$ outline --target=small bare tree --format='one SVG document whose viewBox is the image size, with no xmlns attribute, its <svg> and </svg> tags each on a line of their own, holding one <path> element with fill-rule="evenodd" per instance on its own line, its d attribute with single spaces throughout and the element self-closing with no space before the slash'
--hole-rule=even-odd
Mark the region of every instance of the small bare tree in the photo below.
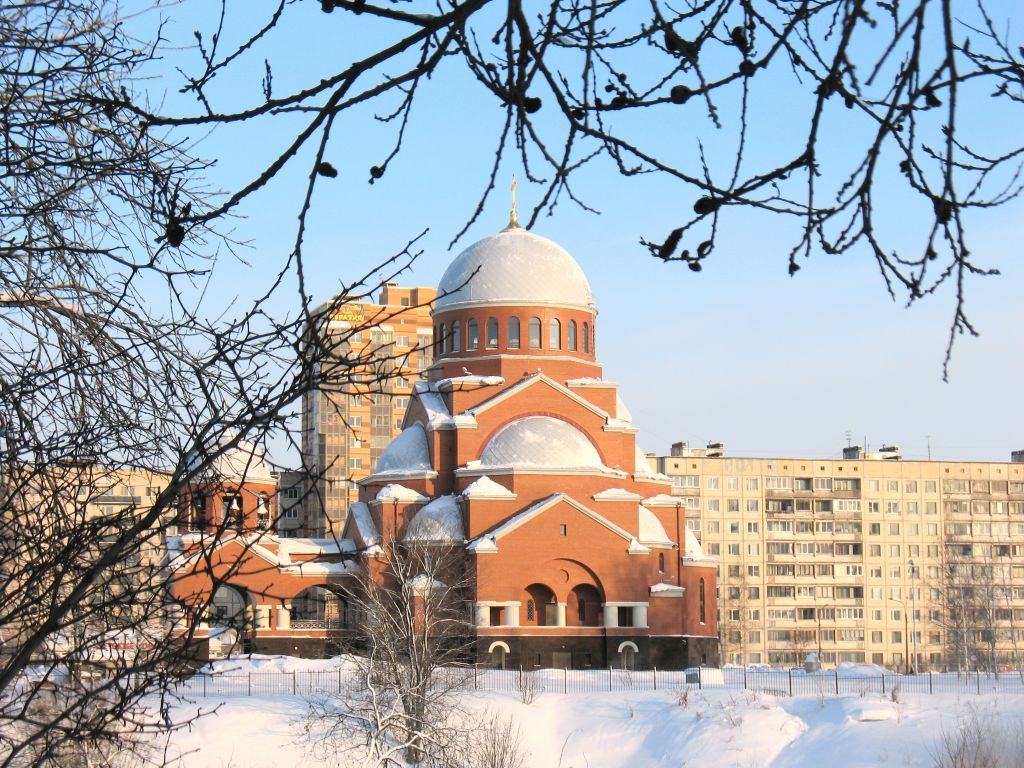
<svg viewBox="0 0 1024 768">
<path fill-rule="evenodd" d="M 364 555 L 364 570 L 358 586 L 353 590 L 360 631 L 352 646 L 361 685 L 337 702 L 313 705 L 312 719 L 326 723 L 328 732 L 341 743 L 350 743 L 354 733 L 363 735 L 368 764 L 376 766 L 400 765 L 399 757 L 411 762 L 443 765 L 456 764 L 473 727 L 456 703 L 454 694 L 463 689 L 472 674 L 465 665 L 472 659 L 473 635 L 471 604 L 472 588 L 464 550 L 456 546 L 396 543 Z"/>
</svg>

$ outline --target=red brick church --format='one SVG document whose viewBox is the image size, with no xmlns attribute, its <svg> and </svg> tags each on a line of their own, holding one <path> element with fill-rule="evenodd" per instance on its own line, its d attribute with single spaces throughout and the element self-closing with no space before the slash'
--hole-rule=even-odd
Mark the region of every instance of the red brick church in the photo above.
<svg viewBox="0 0 1024 768">
<path fill-rule="evenodd" d="M 358 550 L 382 541 L 412 537 L 463 546 L 475 577 L 477 657 L 509 666 L 656 666 L 666 668 L 717 663 L 716 569 L 686 532 L 684 514 L 667 478 L 654 473 L 636 443 L 637 430 L 613 383 L 604 380 L 596 357 L 597 313 L 588 282 L 577 262 L 559 245 L 513 224 L 468 248 L 451 263 L 441 281 L 434 310 L 435 363 L 427 381 L 417 384 L 401 433 L 382 455 L 373 475 L 361 482 L 361 502 L 354 505 L 346 533 Z"/>
<path fill-rule="evenodd" d="M 514 219 L 508 228 L 469 247 L 450 264 L 441 281 L 433 314 L 436 359 L 427 379 L 417 384 L 400 434 L 382 454 L 373 474 L 361 482 L 360 502 L 352 505 L 340 547 L 288 544 L 293 556 L 282 558 L 274 540 L 244 549 L 248 558 L 262 557 L 260 577 L 250 590 L 256 625 L 247 627 L 252 647 L 261 650 L 312 649 L 290 638 L 300 630 L 324 644 L 331 633 L 296 619 L 295 602 L 312 583 L 341 596 L 362 554 L 387 542 L 409 540 L 464 549 L 475 590 L 476 655 L 480 661 L 511 667 L 587 667 L 622 666 L 674 668 L 718 663 L 716 568 L 685 528 L 684 512 L 667 477 L 654 473 L 637 444 L 637 431 L 614 383 L 605 381 L 596 354 L 597 312 L 585 274 L 561 246 L 519 227 Z M 273 573 L 279 560 L 290 564 L 278 575 Z"/>
</svg>

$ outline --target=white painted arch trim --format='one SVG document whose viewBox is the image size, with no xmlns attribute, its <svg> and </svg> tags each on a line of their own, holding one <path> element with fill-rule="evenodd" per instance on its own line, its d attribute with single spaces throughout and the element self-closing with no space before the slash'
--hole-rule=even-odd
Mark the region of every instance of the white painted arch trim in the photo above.
<svg viewBox="0 0 1024 768">
<path fill-rule="evenodd" d="M 510 647 L 506 642 L 502 641 L 496 641 L 492 642 L 488 649 L 488 654 L 492 653 L 497 647 L 503 649 L 506 654 L 510 654 Z"/>
<path fill-rule="evenodd" d="M 625 648 L 631 648 L 637 655 L 639 652 L 638 646 L 634 642 L 630 641 L 623 641 L 618 647 L 618 653 L 622 653 Z"/>
</svg>

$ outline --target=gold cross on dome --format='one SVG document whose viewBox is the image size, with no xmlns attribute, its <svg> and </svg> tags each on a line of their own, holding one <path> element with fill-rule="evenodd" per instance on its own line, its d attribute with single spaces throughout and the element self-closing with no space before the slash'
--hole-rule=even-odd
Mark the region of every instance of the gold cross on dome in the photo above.
<svg viewBox="0 0 1024 768">
<path fill-rule="evenodd" d="M 508 229 L 515 229 L 520 227 L 518 220 L 518 216 L 516 198 L 517 181 L 515 176 L 513 173 L 511 181 L 511 208 Z"/>
</svg>

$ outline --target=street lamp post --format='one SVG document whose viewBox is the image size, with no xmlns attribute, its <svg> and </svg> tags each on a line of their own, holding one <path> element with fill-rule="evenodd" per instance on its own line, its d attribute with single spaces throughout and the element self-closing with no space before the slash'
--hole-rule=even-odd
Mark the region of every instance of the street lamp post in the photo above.
<svg viewBox="0 0 1024 768">
<path fill-rule="evenodd" d="M 901 605 L 903 611 L 905 628 L 904 629 L 904 634 L 905 674 L 909 674 L 909 645 L 910 641 L 909 634 L 909 620 L 906 602 L 890 596 L 889 600 L 896 602 Z"/>
<path fill-rule="evenodd" d="M 918 567 L 911 558 L 908 564 L 909 565 L 911 581 L 911 593 L 912 615 L 913 628 L 911 637 L 913 648 L 913 673 L 917 674 L 918 670 L 917 665 L 917 658 L 918 654 L 917 650 L 916 627 L 916 589 L 915 585 L 918 574 Z"/>
</svg>

